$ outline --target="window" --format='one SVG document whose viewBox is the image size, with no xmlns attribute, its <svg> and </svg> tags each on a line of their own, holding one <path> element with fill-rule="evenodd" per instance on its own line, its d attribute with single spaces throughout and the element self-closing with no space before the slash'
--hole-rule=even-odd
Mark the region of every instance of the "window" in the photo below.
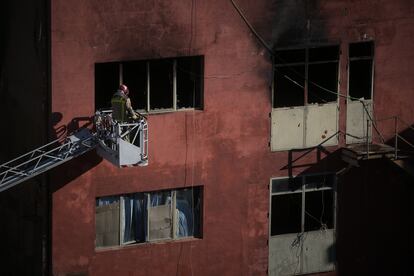
<svg viewBox="0 0 414 276">
<path fill-rule="evenodd" d="M 102 247 L 115 246 L 164 240 L 170 240 L 191 237 L 201 238 L 202 208 L 202 187 L 189 188 L 143 193 L 137 193 L 118 196 L 101 197 L 96 199 L 96 247 Z"/>
<path fill-rule="evenodd" d="M 275 54 L 275 62 L 273 108 L 303 106 L 309 104 L 320 104 L 337 101 L 338 81 L 339 46 L 326 46 L 322 47 L 288 50 L 278 50 Z"/>
<path fill-rule="evenodd" d="M 334 225 L 334 193 L 333 189 L 335 178 L 333 174 L 325 174 L 321 175 L 311 175 L 292 178 L 272 179 L 271 212 L 271 236 L 293 233 L 301 233 L 311 231 L 320 230 L 333 229 Z"/>
<path fill-rule="evenodd" d="M 374 45 L 372 41 L 367 42 L 353 43 L 349 45 L 349 95 L 352 100 L 363 99 L 361 100 L 371 99 L 372 88 L 373 66 Z"/>
<path fill-rule="evenodd" d="M 348 69 L 348 95 L 350 96 L 347 100 L 347 107 L 346 130 L 347 133 L 346 138 L 346 144 L 359 143 L 364 143 L 368 140 L 372 140 L 372 127 L 367 126 L 367 122 L 373 115 L 373 109 L 372 98 L 373 92 L 374 44 L 373 40 L 349 44 L 349 55 L 348 60 L 349 64 Z"/>
<path fill-rule="evenodd" d="M 111 98 L 121 82 L 128 86 L 133 107 L 138 110 L 149 112 L 166 111 L 185 109 L 202 109 L 203 85 L 203 74 L 204 60 L 203 56 L 194 56 L 192 57 L 184 57 L 142 61 L 128 61 L 122 62 L 100 63 L 95 64 L 95 108 L 100 109 L 109 108 Z"/>
<path fill-rule="evenodd" d="M 335 223 L 335 184 L 336 178 L 334 174 L 317 174 L 271 180 L 269 258 L 269 275 L 295 275 L 309 274 L 318 272 L 331 271 L 335 269 L 335 235 L 334 231 Z"/>
<path fill-rule="evenodd" d="M 339 46 L 324 46 L 320 47 L 284 50 L 276 50 L 274 60 L 273 103 L 271 118 L 271 141 L 270 145 L 272 151 L 279 151 L 312 147 L 320 145 L 327 146 L 333 146 L 338 144 L 338 93 Z"/>
</svg>

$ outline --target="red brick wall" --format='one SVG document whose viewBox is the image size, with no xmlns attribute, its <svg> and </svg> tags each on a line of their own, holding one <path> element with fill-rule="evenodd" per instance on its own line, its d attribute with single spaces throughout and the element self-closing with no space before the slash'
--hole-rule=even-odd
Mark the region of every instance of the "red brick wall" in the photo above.
<svg viewBox="0 0 414 276">
<path fill-rule="evenodd" d="M 268 144 L 270 138 L 271 86 L 272 73 L 271 58 L 251 33 L 229 1 L 79 1 L 65 1 L 57 0 L 52 2 L 52 111 L 63 114 L 61 125 L 67 124 L 74 118 L 93 115 L 94 109 L 94 63 L 98 62 L 196 55 L 205 55 L 204 110 L 150 115 L 149 167 L 118 169 L 90 154 L 58 169 L 53 175 L 53 271 L 57 275 L 73 272 L 86 272 L 92 275 L 255 275 L 266 275 L 268 259 L 268 184 L 271 177 L 288 175 L 288 152 L 271 153 Z M 365 37 L 374 39 L 376 43 L 374 98 L 376 116 L 399 114 L 407 121 L 413 121 L 412 106 L 409 101 L 414 88 L 410 72 L 414 71 L 412 27 L 414 21 L 411 1 L 386 1 L 316 1 L 314 6 L 289 7 L 288 1 L 277 1 L 273 4 L 263 1 L 237 1 L 250 21 L 270 44 L 305 45 L 306 39 L 300 31 L 306 26 L 306 16 L 311 20 L 313 42 L 341 42 L 343 53 L 341 68 L 341 92 L 346 93 L 346 43 L 360 40 Z M 192 185 L 204 185 L 204 202 L 203 239 L 185 242 L 169 242 L 158 244 L 147 244 L 97 252 L 94 245 L 95 231 L 94 210 L 95 198 L 99 196 L 182 187 Z M 315 170 L 325 170 L 335 163 L 328 159 L 316 166 L 316 154 L 312 152 L 295 163 L 294 174 Z M 344 129 L 345 101 L 341 99 L 340 127 Z"/>
</svg>

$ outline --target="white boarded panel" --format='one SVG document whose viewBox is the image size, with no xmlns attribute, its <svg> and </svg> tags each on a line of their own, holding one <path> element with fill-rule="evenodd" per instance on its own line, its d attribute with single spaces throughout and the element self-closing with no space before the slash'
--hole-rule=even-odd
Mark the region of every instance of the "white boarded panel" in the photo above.
<svg viewBox="0 0 414 276">
<path fill-rule="evenodd" d="M 335 240 L 334 231 L 330 229 L 325 230 L 305 232 L 301 238 L 296 234 L 287 234 L 271 236 L 269 240 L 269 276 L 281 276 L 331 271 L 335 270 L 335 262 L 336 256 L 335 251 Z"/>
<path fill-rule="evenodd" d="M 328 103 L 330 104 L 318 105 L 308 105 L 305 110 L 306 125 L 305 126 L 306 139 L 305 146 L 309 147 L 318 145 L 333 135 L 335 136 L 330 139 L 322 145 L 327 146 L 338 145 L 338 136 L 334 133 L 337 133 L 338 127 L 338 112 L 337 103 Z"/>
<path fill-rule="evenodd" d="M 300 243 L 298 243 L 298 234 L 284 234 L 270 237 L 269 242 L 269 276 L 294 275 L 301 272 L 301 252 Z"/>
<path fill-rule="evenodd" d="M 333 271 L 335 268 L 335 258 L 336 260 L 334 237 L 334 231 L 331 229 L 324 230 L 307 232 L 304 234 L 303 245 L 303 269 L 302 273 L 311 273 L 327 271 Z"/>
<path fill-rule="evenodd" d="M 294 148 L 303 148 L 304 144 L 304 125 L 304 107 L 297 107 L 293 108 L 288 108 L 272 109 L 271 122 L 271 147 L 272 151 L 288 150 Z"/>
<path fill-rule="evenodd" d="M 346 134 L 350 134 L 346 136 L 346 144 L 358 143 L 362 143 L 366 142 L 367 128 L 367 119 L 369 119 L 368 115 L 361 102 L 357 101 L 352 101 L 348 100 L 347 103 Z M 364 105 L 365 103 L 366 108 L 372 116 L 372 100 L 364 100 Z M 368 134 L 370 141 L 371 139 L 371 129 Z"/>
</svg>

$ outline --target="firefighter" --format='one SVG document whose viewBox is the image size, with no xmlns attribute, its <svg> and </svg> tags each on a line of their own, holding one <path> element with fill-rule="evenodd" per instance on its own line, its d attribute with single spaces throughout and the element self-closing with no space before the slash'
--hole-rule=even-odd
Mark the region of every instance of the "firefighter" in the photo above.
<svg viewBox="0 0 414 276">
<path fill-rule="evenodd" d="M 122 83 L 119 87 L 119 88 L 115 94 L 113 96 L 111 100 L 112 109 L 112 113 L 113 119 L 119 122 L 127 122 L 131 117 L 134 121 L 138 119 L 138 117 L 137 113 L 133 110 L 130 98 L 128 97 L 129 93 L 129 90 L 127 86 L 123 84 Z"/>
</svg>

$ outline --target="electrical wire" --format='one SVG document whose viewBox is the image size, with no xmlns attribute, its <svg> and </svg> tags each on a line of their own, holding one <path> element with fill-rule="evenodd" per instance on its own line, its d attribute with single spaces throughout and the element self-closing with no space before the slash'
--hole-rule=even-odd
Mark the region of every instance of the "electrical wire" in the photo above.
<svg viewBox="0 0 414 276">
<path fill-rule="evenodd" d="M 258 33 L 253 27 L 247 19 L 242 11 L 238 5 L 232 0 L 230 0 L 232 4 L 238 13 L 244 21 L 251 31 L 261 43 L 270 54 L 272 55 L 274 54 L 272 49 Z"/>
<path fill-rule="evenodd" d="M 340 97 L 347 99 L 358 101 L 361 103 L 374 129 L 380 137 L 382 142 L 384 143 L 385 139 L 379 131 L 367 107 L 365 102 L 361 99 L 353 97 L 352 96 L 343 94 L 339 92 L 333 91 L 322 86 L 309 80 L 306 76 L 300 75 L 306 82 L 311 84 L 328 93 L 334 94 Z M 265 41 L 250 23 L 238 5 L 233 1 L 235 0 L 230 0 L 232 4 L 245 23 L 267 51 L 268 51 L 271 56 L 275 57 L 280 59 L 275 52 Z"/>
<path fill-rule="evenodd" d="M 239 7 L 234 1 L 235 0 L 230 0 L 233 5 L 239 14 L 251 31 L 261 43 L 263 46 L 269 53 L 272 56 L 279 59 L 279 60 L 284 61 L 276 53 L 265 41 L 250 23 Z M 318 84 L 311 81 L 301 74 L 296 71 L 292 69 L 298 76 L 300 76 L 309 83 L 325 91 L 326 92 L 337 95 L 341 97 L 348 98 L 352 100 L 361 100 L 359 99 L 351 96 L 345 95 L 335 91 L 326 88 Z"/>
</svg>

